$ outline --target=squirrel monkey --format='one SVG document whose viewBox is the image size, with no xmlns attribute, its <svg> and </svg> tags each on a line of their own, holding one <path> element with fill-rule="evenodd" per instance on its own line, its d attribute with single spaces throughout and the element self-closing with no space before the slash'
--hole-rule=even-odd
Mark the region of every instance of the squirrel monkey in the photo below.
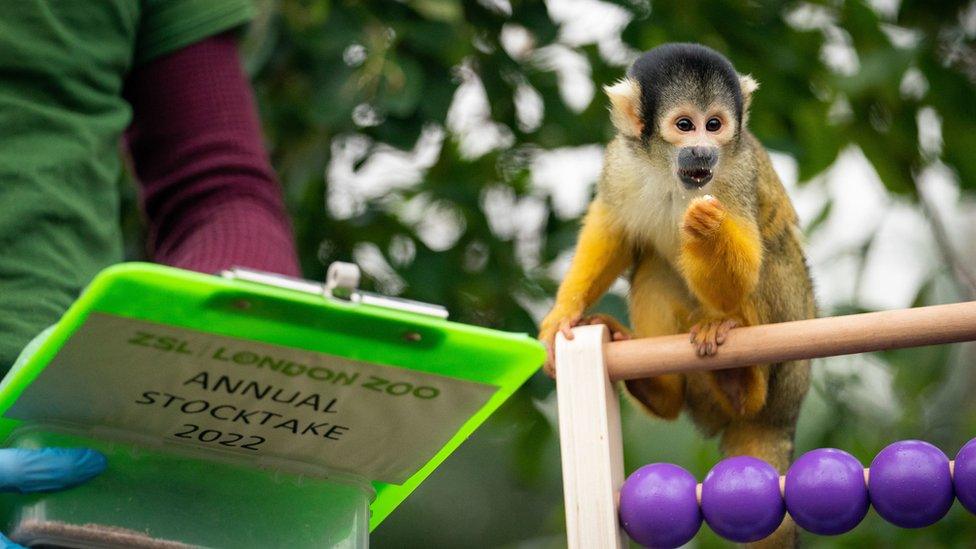
<svg viewBox="0 0 976 549">
<path fill-rule="evenodd" d="M 634 336 L 647 337 L 690 332 L 692 349 L 701 356 L 716 354 L 731 329 L 741 326 L 814 318 L 815 301 L 794 209 L 761 144 L 746 128 L 751 97 L 759 85 L 749 76 L 739 75 L 725 56 L 696 44 L 665 44 L 639 56 L 623 80 L 605 88 L 617 134 L 607 148 L 597 192 L 585 218 L 572 264 L 558 291 L 554 307 L 541 324 L 539 338 L 551 349 L 546 371 L 553 376 L 552 349 L 557 331 L 572 339 L 572 326 L 604 322 L 616 340 L 632 337 L 629 330 L 607 315 L 586 316 L 586 312 L 624 271 L 630 271 L 629 311 Z M 784 474 L 792 457 L 794 433 L 800 406 L 809 386 L 809 361 L 659 376 L 625 382 L 626 391 L 653 415 L 674 420 L 684 408 L 705 436 L 719 436 L 724 455 L 750 455 L 766 460 Z M 780 547 L 794 545 L 795 529 L 788 519 L 762 546 Z"/>
</svg>

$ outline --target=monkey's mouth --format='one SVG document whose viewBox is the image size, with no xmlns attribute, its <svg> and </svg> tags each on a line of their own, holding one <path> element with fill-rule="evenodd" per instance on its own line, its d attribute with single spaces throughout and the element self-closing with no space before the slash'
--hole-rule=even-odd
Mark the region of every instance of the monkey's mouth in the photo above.
<svg viewBox="0 0 976 549">
<path fill-rule="evenodd" d="M 713 175 L 712 170 L 704 167 L 700 168 L 679 169 L 678 174 L 679 178 L 685 186 L 685 187 L 690 189 L 695 188 L 701 188 L 710 181 Z"/>
</svg>

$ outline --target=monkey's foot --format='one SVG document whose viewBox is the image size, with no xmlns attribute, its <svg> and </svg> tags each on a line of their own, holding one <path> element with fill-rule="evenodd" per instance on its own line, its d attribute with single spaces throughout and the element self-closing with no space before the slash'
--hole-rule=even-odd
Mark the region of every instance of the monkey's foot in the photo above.
<svg viewBox="0 0 976 549">
<path fill-rule="evenodd" d="M 625 384 L 626 391 L 647 411 L 663 419 L 672 420 L 677 418 L 683 408 L 685 400 L 685 377 L 681 374 L 667 374 L 650 378 L 627 380 Z"/>
<path fill-rule="evenodd" d="M 607 314 L 598 313 L 584 318 L 579 324 L 582 325 L 597 325 L 601 324 L 606 325 L 613 341 L 617 341 L 626 340 L 631 338 L 630 330 L 618 320 L 612 316 Z"/>
<path fill-rule="evenodd" d="M 749 418 L 758 413 L 765 406 L 768 390 L 768 378 L 761 366 L 750 366 L 741 368 L 714 370 L 707 373 L 715 392 L 719 403 L 732 418 Z"/>
<path fill-rule="evenodd" d="M 695 346 L 697 354 L 701 357 L 710 356 L 716 354 L 719 345 L 724 343 L 729 332 L 733 328 L 738 326 L 739 322 L 734 319 L 724 319 L 720 320 L 713 320 L 703 321 L 696 324 L 690 329 L 691 343 Z"/>
<path fill-rule="evenodd" d="M 726 216 L 726 210 L 723 204 L 714 197 L 706 196 L 692 201 L 685 212 L 682 223 L 682 230 L 687 236 L 698 239 L 709 238 L 717 232 Z"/>
</svg>

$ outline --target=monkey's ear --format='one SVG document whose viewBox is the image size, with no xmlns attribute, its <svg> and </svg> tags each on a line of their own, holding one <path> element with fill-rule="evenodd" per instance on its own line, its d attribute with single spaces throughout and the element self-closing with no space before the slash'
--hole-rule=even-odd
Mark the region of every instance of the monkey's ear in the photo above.
<svg viewBox="0 0 976 549">
<path fill-rule="evenodd" d="M 640 115 L 640 84 L 631 78 L 624 78 L 610 86 L 605 86 L 604 90 L 611 102 L 611 117 L 614 125 L 622 134 L 632 137 L 639 137 L 645 127 Z"/>
<path fill-rule="evenodd" d="M 752 95 L 759 87 L 759 83 L 750 75 L 739 75 L 739 80 L 743 101 L 743 113 L 744 117 L 747 116 L 751 103 Z"/>
</svg>

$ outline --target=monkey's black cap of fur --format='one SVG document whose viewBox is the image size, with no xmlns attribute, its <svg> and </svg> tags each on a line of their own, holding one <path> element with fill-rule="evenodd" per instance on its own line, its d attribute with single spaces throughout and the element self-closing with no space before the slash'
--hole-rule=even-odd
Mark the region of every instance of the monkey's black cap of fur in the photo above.
<svg viewBox="0 0 976 549">
<path fill-rule="evenodd" d="M 646 135 L 654 131 L 658 110 L 669 99 L 676 96 L 682 96 L 698 102 L 704 107 L 708 101 L 716 99 L 727 101 L 733 108 L 738 122 L 742 119 L 743 99 L 738 75 L 730 61 L 725 57 L 711 48 L 694 43 L 669 43 L 654 48 L 642 54 L 633 64 L 627 75 L 639 83 L 641 91 L 641 110 Z"/>
</svg>

